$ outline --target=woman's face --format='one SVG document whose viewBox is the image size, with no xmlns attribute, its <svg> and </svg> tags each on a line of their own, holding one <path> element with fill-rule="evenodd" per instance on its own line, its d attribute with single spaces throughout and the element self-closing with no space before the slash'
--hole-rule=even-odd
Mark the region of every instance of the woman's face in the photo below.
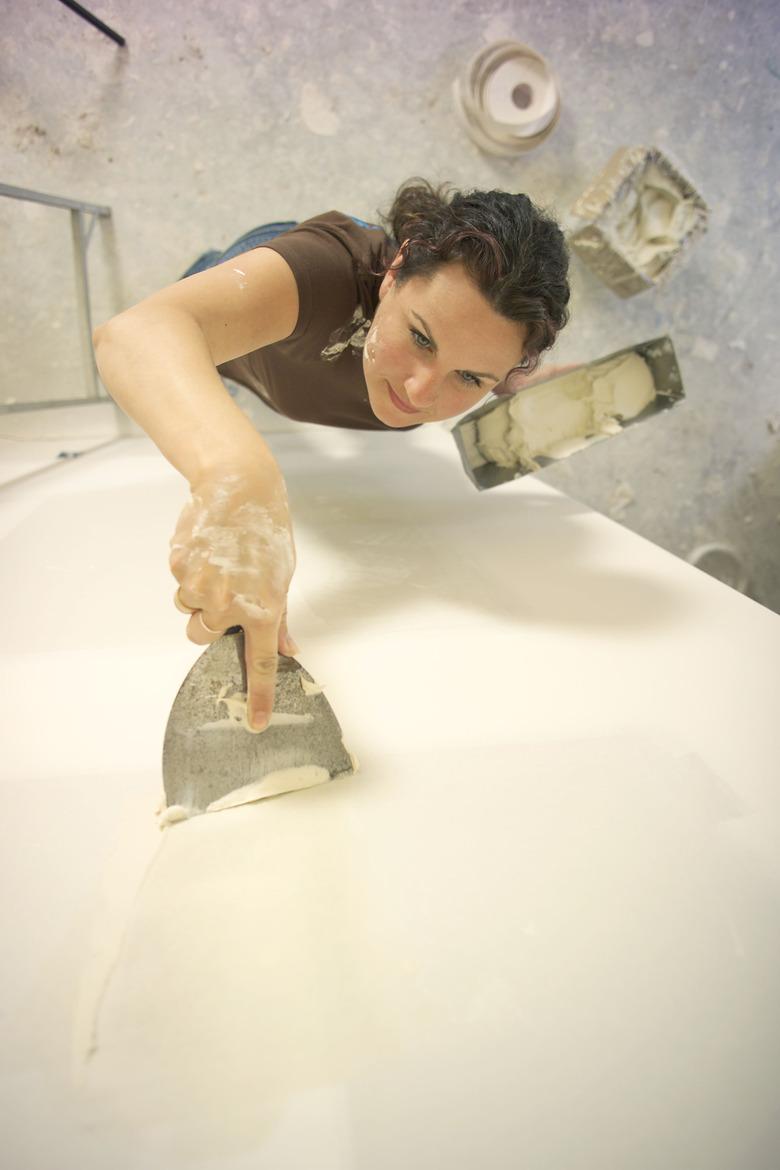
<svg viewBox="0 0 780 1170">
<path fill-rule="evenodd" d="M 418 423 L 448 419 L 473 408 L 523 357 L 524 327 L 498 314 L 471 280 L 460 262 L 452 262 L 437 269 L 431 276 L 416 276 L 399 285 L 394 271 L 387 272 L 379 291 L 380 301 L 364 345 L 363 364 L 370 405 L 375 416 L 390 427 L 405 427 Z"/>
</svg>

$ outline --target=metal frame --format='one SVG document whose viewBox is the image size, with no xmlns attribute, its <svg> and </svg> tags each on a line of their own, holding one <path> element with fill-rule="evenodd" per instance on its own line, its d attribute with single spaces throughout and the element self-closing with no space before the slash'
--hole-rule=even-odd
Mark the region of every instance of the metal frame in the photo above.
<svg viewBox="0 0 780 1170">
<path fill-rule="evenodd" d="M 4 184 L 0 184 L 0 195 L 17 199 L 45 204 L 70 210 L 79 332 L 86 387 L 85 398 L 74 400 L 54 400 L 15 404 L 8 406 L 0 405 L 0 413 L 47 407 L 73 405 L 107 400 L 105 395 L 101 395 L 97 370 L 95 365 L 92 341 L 92 329 L 86 252 L 97 218 L 111 218 L 111 208 L 87 203 L 80 200 L 56 196 Z"/>
<path fill-rule="evenodd" d="M 63 4 L 83 18 L 114 41 L 121 47 L 124 47 L 126 43 L 123 37 L 74 0 L 60 0 Z"/>
</svg>

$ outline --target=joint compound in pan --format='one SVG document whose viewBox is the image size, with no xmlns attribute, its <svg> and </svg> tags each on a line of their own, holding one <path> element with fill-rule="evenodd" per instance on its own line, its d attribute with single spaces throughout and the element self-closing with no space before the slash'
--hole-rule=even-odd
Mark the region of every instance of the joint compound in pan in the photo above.
<svg viewBox="0 0 780 1170">
<path fill-rule="evenodd" d="M 482 453 L 478 445 L 478 420 L 466 420 L 460 424 L 459 431 L 463 445 L 464 452 L 469 466 L 473 469 L 486 465 L 488 461 Z M 486 422 L 489 416 L 485 415 L 480 422 Z"/>
<path fill-rule="evenodd" d="M 479 463 L 490 462 L 508 469 L 519 467 L 531 471 L 539 470 L 538 456 L 557 458 L 565 457 L 621 430 L 621 422 L 636 418 L 656 397 L 655 384 L 650 369 L 638 353 L 630 353 L 593 366 L 584 367 L 545 383 L 529 387 L 475 421 L 475 433 L 466 442 L 479 454 Z"/>
<path fill-rule="evenodd" d="M 699 211 L 695 200 L 684 195 L 677 184 L 654 163 L 650 162 L 644 169 L 638 170 L 626 181 L 619 197 L 601 216 L 600 226 L 604 235 L 633 266 L 651 278 L 655 278 L 680 248 L 680 244 L 692 231 L 699 218 Z"/>
<path fill-rule="evenodd" d="M 623 147 L 617 151 L 572 207 L 569 234 L 573 248 L 595 273 L 620 297 L 630 297 L 666 280 L 697 237 L 706 230 L 709 211 L 698 191 L 665 154 L 655 147 Z"/>
</svg>

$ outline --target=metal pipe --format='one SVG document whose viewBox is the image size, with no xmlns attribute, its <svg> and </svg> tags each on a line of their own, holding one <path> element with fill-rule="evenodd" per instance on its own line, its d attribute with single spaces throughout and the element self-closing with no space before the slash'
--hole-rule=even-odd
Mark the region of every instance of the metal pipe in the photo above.
<svg viewBox="0 0 780 1170">
<path fill-rule="evenodd" d="M 79 4 L 74 0 L 60 0 L 64 5 L 79 15 L 122 47 L 127 43 L 124 38 Z"/>
<path fill-rule="evenodd" d="M 83 364 L 87 380 L 87 397 L 94 399 L 100 398 L 99 382 L 94 357 L 86 255 L 86 236 L 84 222 L 84 213 L 79 209 L 71 209 L 71 220 L 74 260 L 75 264 L 77 311 Z"/>
<path fill-rule="evenodd" d="M 93 350 L 87 262 L 87 247 L 98 217 L 111 217 L 111 207 L 91 204 L 80 200 L 56 196 L 0 183 L 0 195 L 66 209 L 71 212 L 71 221 L 79 334 L 81 353 L 86 382 L 86 401 L 103 400 Z M 28 409 L 38 404 L 24 404 Z M 5 413 L 4 408 L 0 407 L 0 413 Z"/>
<path fill-rule="evenodd" d="M 96 205 L 67 197 L 61 197 L 0 183 L 0 195 L 27 201 L 41 203 L 46 205 L 69 209 L 76 209 L 95 216 L 107 217 L 111 216 L 111 207 Z"/>
</svg>

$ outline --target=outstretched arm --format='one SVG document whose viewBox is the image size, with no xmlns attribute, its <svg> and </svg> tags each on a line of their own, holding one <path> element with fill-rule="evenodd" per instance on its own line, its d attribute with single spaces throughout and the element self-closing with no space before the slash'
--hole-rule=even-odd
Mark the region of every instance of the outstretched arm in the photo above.
<svg viewBox="0 0 780 1170">
<path fill-rule="evenodd" d="M 169 462 L 187 478 L 192 493 L 172 540 L 171 569 L 179 583 L 178 600 L 194 612 L 187 626 L 188 637 L 202 645 L 233 624 L 245 630 L 249 717 L 254 727 L 266 726 L 272 712 L 278 652 L 293 653 L 286 626 L 286 598 L 296 559 L 283 476 L 267 444 L 229 395 L 216 370 L 218 364 L 289 336 L 298 320 L 298 293 L 295 277 L 284 259 L 270 249 L 260 248 L 163 289 L 94 330 L 93 341 L 100 376 L 112 397 L 149 435 Z"/>
</svg>

